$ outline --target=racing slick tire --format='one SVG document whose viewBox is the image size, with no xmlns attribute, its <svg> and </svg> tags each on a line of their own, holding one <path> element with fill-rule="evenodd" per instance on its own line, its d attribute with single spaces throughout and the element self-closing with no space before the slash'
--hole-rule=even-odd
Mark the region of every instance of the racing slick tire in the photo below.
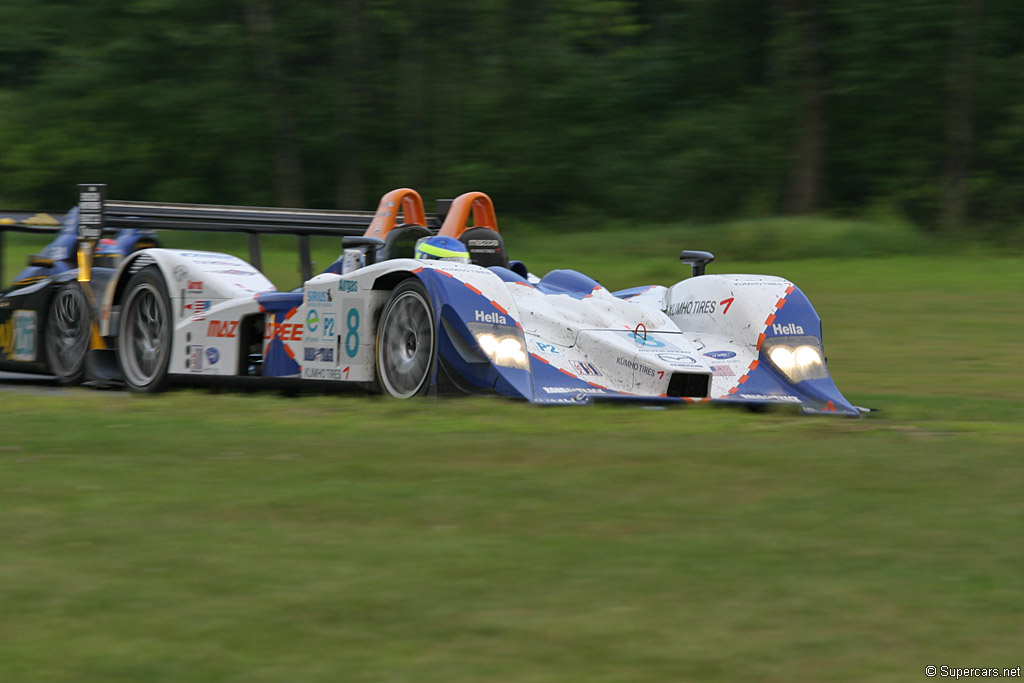
<svg viewBox="0 0 1024 683">
<path fill-rule="evenodd" d="M 91 333 L 91 321 L 92 317 L 89 304 L 81 287 L 77 282 L 68 282 L 59 287 L 52 298 L 46 321 L 45 336 L 45 353 L 48 367 L 62 385 L 68 386 L 80 384 L 85 376 Z"/>
<path fill-rule="evenodd" d="M 162 275 L 156 266 L 147 266 L 134 275 L 128 282 L 122 306 L 119 327 L 117 358 L 124 380 L 133 391 L 151 393 L 162 391 L 167 383 L 171 346 L 172 322 L 168 291 Z"/>
<path fill-rule="evenodd" d="M 385 305 L 379 323 L 376 342 L 376 364 L 378 381 L 381 391 L 394 398 L 408 398 L 425 395 L 429 389 L 437 357 L 437 335 L 433 307 L 425 287 L 417 278 L 410 278 L 400 283 L 392 292 Z"/>
</svg>

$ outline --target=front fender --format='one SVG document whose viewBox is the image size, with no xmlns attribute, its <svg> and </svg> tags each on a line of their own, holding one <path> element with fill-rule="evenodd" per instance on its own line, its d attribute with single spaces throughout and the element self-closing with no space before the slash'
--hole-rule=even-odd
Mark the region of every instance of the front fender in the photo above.
<svg viewBox="0 0 1024 683">
<path fill-rule="evenodd" d="M 422 261 L 410 272 L 424 283 L 434 306 L 439 344 L 439 366 L 458 387 L 464 390 L 492 390 L 505 395 L 522 398 L 532 397 L 532 379 L 528 369 L 499 364 L 490 360 L 481 349 L 470 325 L 488 326 L 498 335 L 517 337 L 526 351 L 518 309 L 505 283 L 486 268 L 465 264 Z"/>
</svg>

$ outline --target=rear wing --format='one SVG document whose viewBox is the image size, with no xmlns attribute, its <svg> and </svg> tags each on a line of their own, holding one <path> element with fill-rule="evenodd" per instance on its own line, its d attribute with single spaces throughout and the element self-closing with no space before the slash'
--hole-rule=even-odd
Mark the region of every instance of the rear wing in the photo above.
<svg viewBox="0 0 1024 683">
<path fill-rule="evenodd" d="M 263 234 L 284 234 L 297 236 L 300 267 L 303 281 L 312 278 L 312 261 L 309 240 L 311 236 L 343 237 L 366 235 L 375 220 L 385 215 L 393 225 L 399 211 L 408 208 L 399 201 L 397 206 L 387 206 L 386 199 L 394 193 L 387 194 L 376 211 L 357 211 L 144 202 L 106 199 L 105 185 L 79 185 L 79 230 L 80 244 L 95 243 L 102 231 L 131 228 L 142 230 L 174 230 L 239 233 L 246 234 L 250 261 L 256 268 L 263 270 L 259 236 Z M 66 214 L 0 211 L 0 282 L 2 282 L 2 244 L 5 231 L 57 233 Z M 438 214 L 419 213 L 415 220 L 435 232 L 440 229 L 452 200 L 438 200 Z"/>
<path fill-rule="evenodd" d="M 62 226 L 65 214 L 56 212 L 33 212 L 0 210 L 0 287 L 6 282 L 3 271 L 4 257 L 4 237 L 7 232 L 17 232 L 54 235 L 59 232 Z"/>
</svg>

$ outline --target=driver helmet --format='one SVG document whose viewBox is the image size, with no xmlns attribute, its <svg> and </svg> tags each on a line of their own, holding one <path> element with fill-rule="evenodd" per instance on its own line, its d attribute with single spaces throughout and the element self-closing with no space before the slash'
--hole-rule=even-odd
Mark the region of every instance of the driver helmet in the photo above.
<svg viewBox="0 0 1024 683">
<path fill-rule="evenodd" d="M 415 259 L 450 261 L 461 263 L 470 263 L 470 256 L 465 246 L 456 238 L 445 236 L 431 236 L 422 238 L 416 241 L 414 255 Z"/>
<path fill-rule="evenodd" d="M 94 254 L 93 265 L 100 267 L 108 267 L 113 268 L 117 266 L 122 256 L 122 251 L 116 240 L 107 238 L 102 238 L 96 245 Z"/>
</svg>

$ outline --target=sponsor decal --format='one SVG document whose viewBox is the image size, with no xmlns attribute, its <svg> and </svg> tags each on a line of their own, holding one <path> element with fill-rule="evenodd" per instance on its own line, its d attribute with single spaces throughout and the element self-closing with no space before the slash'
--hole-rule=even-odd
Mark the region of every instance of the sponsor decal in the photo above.
<svg viewBox="0 0 1024 683">
<path fill-rule="evenodd" d="M 185 304 L 184 309 L 192 315 L 198 315 L 207 312 L 211 306 L 211 301 L 207 300 L 201 300 L 195 301 Z"/>
<path fill-rule="evenodd" d="M 484 322 L 496 324 L 508 325 L 507 318 L 499 313 L 493 312 L 488 313 L 480 310 L 475 310 L 475 322 Z"/>
<path fill-rule="evenodd" d="M 332 347 L 304 347 L 304 362 L 326 362 L 333 363 L 335 349 Z"/>
<path fill-rule="evenodd" d="M 343 292 L 350 293 L 358 292 L 358 282 L 352 280 L 343 279 L 339 281 L 339 291 Z"/>
<path fill-rule="evenodd" d="M 618 365 L 630 368 L 635 371 L 640 372 L 651 377 L 655 377 L 658 373 L 653 369 L 632 359 L 617 357 L 616 361 Z"/>
<path fill-rule="evenodd" d="M 575 394 L 579 395 L 588 394 L 602 394 L 607 393 L 603 389 L 588 387 L 544 387 L 544 391 L 549 394 Z"/>
<path fill-rule="evenodd" d="M 173 270 L 173 274 L 176 281 L 181 282 L 188 280 L 189 271 L 184 265 L 177 265 Z"/>
<path fill-rule="evenodd" d="M 193 345 L 189 348 L 191 349 L 189 367 L 192 372 L 201 372 L 203 363 L 203 351 L 204 347 L 201 345 Z"/>
<path fill-rule="evenodd" d="M 712 300 L 690 300 L 690 301 L 674 303 L 668 307 L 668 316 L 685 315 L 712 314 L 716 312 L 716 302 Z"/>
<path fill-rule="evenodd" d="M 36 311 L 15 310 L 10 318 L 0 325 L 0 351 L 13 361 L 34 361 L 36 357 Z"/>
<path fill-rule="evenodd" d="M 212 320 L 209 322 L 206 337 L 235 338 L 237 331 L 238 321 L 226 321 Z"/>
<path fill-rule="evenodd" d="M 17 310 L 13 313 L 14 327 L 14 351 L 12 357 L 15 360 L 34 361 L 36 356 L 35 350 L 36 346 L 36 311 Z"/>
<path fill-rule="evenodd" d="M 308 330 L 312 333 L 316 333 L 319 328 L 320 319 L 316 309 L 310 309 L 307 314 L 307 317 L 305 323 Z"/>
<path fill-rule="evenodd" d="M 685 354 L 673 353 L 659 353 L 658 358 L 672 365 L 695 365 L 699 362 L 693 357 Z"/>
<path fill-rule="evenodd" d="M 335 335 L 336 316 L 332 313 L 325 313 L 321 319 L 323 326 L 323 331 L 322 338 L 327 339 L 332 339 Z"/>
<path fill-rule="evenodd" d="M 578 395 L 570 398 L 549 398 L 541 397 L 534 399 L 535 402 L 549 404 L 574 404 L 574 405 L 586 400 L 587 397 L 583 395 Z"/>
<path fill-rule="evenodd" d="M 260 274 L 255 271 L 247 271 L 236 269 L 229 269 L 225 270 L 211 271 L 216 273 L 239 276 L 255 276 Z"/>
<path fill-rule="evenodd" d="M 711 351 L 704 354 L 706 356 L 718 360 L 722 360 L 734 358 L 737 354 L 731 351 Z"/>
<path fill-rule="evenodd" d="M 302 341 L 303 323 L 288 323 L 290 322 L 279 323 L 268 321 L 265 328 L 265 340 L 272 340 L 276 338 L 286 342 L 291 341 Z"/>
<path fill-rule="evenodd" d="M 500 242 L 496 239 L 470 239 L 468 242 L 468 246 L 473 247 L 498 247 Z"/>
<path fill-rule="evenodd" d="M 802 335 L 805 333 L 801 325 L 791 324 L 782 325 L 777 323 L 772 325 L 772 330 L 775 335 Z"/>
<path fill-rule="evenodd" d="M 197 281 L 187 280 L 187 289 L 189 293 L 197 293 L 201 294 L 203 291 L 203 281 Z"/>
<path fill-rule="evenodd" d="M 360 315 L 358 309 L 352 307 L 346 315 L 346 327 L 347 331 L 344 344 L 345 344 L 346 355 L 350 358 L 355 358 L 358 354 L 360 339 L 359 333 Z"/>
<path fill-rule="evenodd" d="M 333 301 L 330 290 L 312 290 L 306 292 L 306 299 L 307 303 L 330 303 Z"/>
<path fill-rule="evenodd" d="M 578 375 L 585 376 L 600 376 L 601 374 L 593 363 L 577 361 L 570 361 L 571 365 Z"/>
<path fill-rule="evenodd" d="M 728 366 L 711 366 L 711 375 L 719 377 L 734 377 L 735 375 L 734 371 Z"/>
<path fill-rule="evenodd" d="M 787 395 L 776 395 L 754 394 L 739 394 L 740 398 L 754 400 L 772 401 L 794 403 L 800 403 L 801 399 L 795 396 Z"/>
<path fill-rule="evenodd" d="M 209 364 L 212 365 L 216 364 L 219 360 L 220 356 L 218 349 L 214 347 L 208 347 L 206 350 L 206 357 Z"/>
<path fill-rule="evenodd" d="M 303 367 L 303 375 L 305 378 L 321 380 L 331 380 L 340 381 L 346 378 L 349 370 L 348 367 L 342 369 L 336 368 L 321 368 Z"/>
<path fill-rule="evenodd" d="M 539 353 L 545 355 L 563 355 L 560 349 L 556 346 L 551 344 L 540 342 L 535 342 L 535 345 Z"/>
<path fill-rule="evenodd" d="M 646 336 L 638 335 L 634 332 L 632 332 L 627 335 L 634 340 L 638 345 L 653 348 L 665 348 L 665 343 L 651 336 Z"/>
</svg>

